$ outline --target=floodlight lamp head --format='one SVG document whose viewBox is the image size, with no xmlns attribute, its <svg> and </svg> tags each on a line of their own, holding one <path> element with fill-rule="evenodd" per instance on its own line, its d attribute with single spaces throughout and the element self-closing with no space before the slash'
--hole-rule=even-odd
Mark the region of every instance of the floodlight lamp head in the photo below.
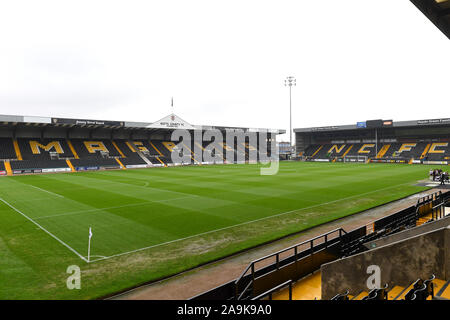
<svg viewBox="0 0 450 320">
<path fill-rule="evenodd" d="M 285 80 L 285 86 L 293 86 L 293 85 L 295 86 L 296 85 L 296 81 L 295 77 L 291 76 L 288 76 Z"/>
</svg>

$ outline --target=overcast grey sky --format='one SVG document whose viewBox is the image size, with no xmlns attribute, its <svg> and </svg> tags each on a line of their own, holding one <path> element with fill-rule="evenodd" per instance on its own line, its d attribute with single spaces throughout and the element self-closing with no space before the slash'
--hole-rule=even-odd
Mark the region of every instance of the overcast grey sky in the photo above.
<svg viewBox="0 0 450 320">
<path fill-rule="evenodd" d="M 234 0 L 94 1 L 4 1 L 0 2 L 0 114 L 8 114 L 83 118 L 107 120 L 155 121 L 171 113 L 170 100 L 173 95 L 176 114 L 190 123 L 289 129 L 289 95 L 284 83 L 285 77 L 291 75 L 297 77 L 297 86 L 293 90 L 293 127 L 302 127 L 347 124 L 378 118 L 400 120 L 449 117 L 449 73 L 450 41 L 407 0 L 327 0 L 315 1 L 293 0 Z"/>
</svg>

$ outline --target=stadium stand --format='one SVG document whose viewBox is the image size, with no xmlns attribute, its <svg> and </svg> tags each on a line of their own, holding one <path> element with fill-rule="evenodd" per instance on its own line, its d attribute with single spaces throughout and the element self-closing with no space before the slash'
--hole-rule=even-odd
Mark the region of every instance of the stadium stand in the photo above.
<svg viewBox="0 0 450 320">
<path fill-rule="evenodd" d="M 412 300 L 416 301 L 450 299 L 450 294 L 449 281 L 438 279 L 432 274 L 431 277 L 425 280 L 419 278 L 405 286 L 394 285 L 391 289 L 387 283 L 381 288 L 375 288 L 371 290 L 363 290 L 352 295 L 348 289 L 343 293 L 337 294 L 329 299 L 335 301 L 364 300 L 362 301 L 377 300 Z M 321 296 L 320 279 L 320 272 L 294 283 L 290 280 L 285 282 L 262 294 L 251 300 L 258 300 L 266 299 L 273 300 L 319 300 Z"/>
<path fill-rule="evenodd" d="M 437 143 L 431 143 L 427 153 L 425 156 L 425 159 L 431 161 L 437 161 L 446 160 L 450 159 L 450 143 L 448 142 L 439 142 Z"/>
<path fill-rule="evenodd" d="M 397 285 L 391 288 L 387 284 L 382 288 L 373 289 L 369 292 L 361 291 L 354 296 L 350 295 L 348 290 L 344 293 L 335 295 L 331 300 L 407 300 L 416 301 L 450 299 L 450 288 L 448 288 L 450 281 L 440 280 L 442 279 L 436 279 L 435 275 L 431 275 L 428 279 L 419 278 L 405 286 L 401 286 Z"/>
<path fill-rule="evenodd" d="M 222 153 L 225 160 L 231 162 L 235 162 L 237 158 L 236 150 L 234 147 L 230 146 L 225 142 L 222 143 L 223 149 L 223 153 Z M 229 158 L 229 157 L 228 153 L 232 154 L 232 158 Z"/>
<path fill-rule="evenodd" d="M 174 143 L 170 141 L 166 141 L 152 140 L 150 143 L 154 150 L 159 154 L 158 158 L 165 164 L 173 163 L 172 162 L 171 153 L 175 146 L 175 143 Z"/>
<path fill-rule="evenodd" d="M 42 159 L 51 160 L 51 154 L 54 154 L 58 158 L 73 158 L 74 156 L 69 147 L 65 139 L 26 139 L 20 138 L 17 139 L 19 148 L 22 156 L 23 160 Z"/>
<path fill-rule="evenodd" d="M 122 157 L 120 160 L 124 166 L 130 165 L 134 166 L 135 165 L 146 165 L 147 163 L 133 148 L 130 144 L 132 142 L 130 142 L 126 140 L 116 140 L 112 142 L 115 146 L 120 152 Z"/>
<path fill-rule="evenodd" d="M 431 143 L 415 142 L 410 142 L 406 143 L 382 143 L 378 145 L 378 152 L 376 152 L 375 143 L 336 144 L 316 144 L 308 146 L 303 155 L 305 159 L 310 161 L 319 160 L 335 160 L 346 157 L 355 156 L 365 156 L 373 160 L 390 160 L 394 161 L 399 159 L 403 159 L 407 162 L 414 160 L 421 160 L 422 162 L 433 161 L 443 161 L 450 160 L 450 147 L 448 142 Z"/>
<path fill-rule="evenodd" d="M 71 139 L 72 144 L 75 148 L 76 152 L 80 158 L 89 159 L 103 159 L 106 157 L 120 157 L 119 153 L 110 140 L 90 139 L 92 140 L 76 139 Z"/>
<path fill-rule="evenodd" d="M 325 127 L 304 128 L 294 129 L 296 136 L 296 153 L 299 159 L 309 161 L 328 161 L 332 162 L 343 161 L 344 157 L 364 157 L 373 162 L 387 162 L 423 164 L 450 164 L 450 142 L 449 138 L 450 130 L 448 125 L 450 119 L 443 118 L 435 119 L 395 122 L 391 120 L 369 120 L 352 125 L 344 125 Z"/>
<path fill-rule="evenodd" d="M 8 171 L 4 162 L 0 162 L 0 175 L 7 175 L 9 170 L 11 173 L 11 169 L 9 165 L 9 161 L 8 164 Z M 11 174 L 10 172 L 9 174 Z"/>
<path fill-rule="evenodd" d="M 387 150 L 385 154 L 381 157 L 376 158 L 387 158 L 387 159 L 399 157 L 403 157 L 409 159 L 414 158 L 418 159 L 424 151 L 427 144 L 426 143 L 410 142 L 403 143 L 394 143 L 390 144 L 389 150 Z"/>
<path fill-rule="evenodd" d="M 117 161 L 113 158 L 83 158 L 79 159 L 75 159 L 71 160 L 72 165 L 77 168 L 95 168 L 99 167 L 108 168 L 117 168 L 120 166 Z"/>
<path fill-rule="evenodd" d="M 175 142 L 158 140 L 131 140 L 119 139 L 115 140 L 101 139 L 48 139 L 20 138 L 16 140 L 2 137 L 0 144 L 3 159 L 11 160 L 11 168 L 17 173 L 21 169 L 36 173 L 38 169 L 61 168 L 71 168 L 66 159 L 77 170 L 81 168 L 106 168 L 129 167 L 151 165 L 167 165 L 172 163 L 172 152 L 177 152 L 178 149 Z M 189 153 L 193 163 L 198 164 L 203 161 L 201 157 L 194 154 L 194 144 L 183 145 Z M 219 151 L 218 155 L 220 159 L 225 159 L 225 155 Z M 200 147 L 204 152 L 207 142 Z M 225 151 L 229 148 L 224 144 Z M 247 151 L 249 146 L 244 147 Z"/>
<path fill-rule="evenodd" d="M 13 144 L 13 140 L 10 138 L 0 138 L 0 159 L 17 159 L 17 157 L 15 149 Z"/>
<path fill-rule="evenodd" d="M 138 140 L 140 141 L 134 141 L 135 147 L 136 148 L 142 152 L 143 156 L 145 156 L 152 164 L 161 165 L 165 166 L 165 162 L 161 159 L 165 157 L 164 156 L 156 147 L 153 143 L 152 141 L 142 140 Z M 133 149 L 133 147 L 130 142 L 128 145 L 129 149 Z"/>
<path fill-rule="evenodd" d="M 65 160 L 58 160 L 36 159 L 31 159 L 33 160 L 11 161 L 10 163 L 12 170 L 22 170 L 20 169 L 29 170 L 27 169 L 36 170 L 42 169 L 61 168 L 70 168 Z"/>
<path fill-rule="evenodd" d="M 445 256 L 445 246 L 441 242 L 448 238 L 450 219 L 450 191 L 434 193 L 418 199 L 416 204 L 363 226 L 348 232 L 341 228 L 284 249 L 251 262 L 237 279 L 191 298 L 195 300 L 212 300 L 216 299 L 243 300 L 254 299 L 307 300 L 322 299 L 345 300 L 425 300 L 448 298 L 450 293 L 448 276 L 445 272 L 450 266 Z M 388 271 L 385 286 L 368 290 L 366 286 L 367 272 L 360 266 L 365 264 L 372 265 L 378 263 Z M 430 270 L 433 275 L 428 278 L 417 278 L 412 282 L 404 279 L 411 274 L 423 274 Z M 410 242 L 415 250 L 405 250 Z M 425 219 L 427 223 L 419 223 L 419 219 Z M 431 254 L 430 260 L 423 260 Z"/>
<path fill-rule="evenodd" d="M 172 132 L 180 126 L 185 129 L 193 136 L 205 127 L 192 125 L 173 114 L 153 123 L 109 121 L 57 118 L 12 116 L 0 115 L 3 137 L 0 137 L 0 149 L 1 175 L 8 174 L 35 173 L 69 171 L 136 168 L 158 166 L 189 165 L 211 164 L 203 158 L 203 153 L 209 143 L 205 142 L 200 146 L 195 145 L 194 141 L 188 142 L 171 141 Z M 271 141 L 275 141 L 274 136 L 286 132 L 281 130 L 218 127 L 207 126 L 208 129 L 219 130 L 224 137 L 224 141 L 217 153 L 220 162 L 233 163 L 237 161 L 237 153 L 241 152 L 246 155 L 243 160 L 248 161 L 250 152 L 257 150 L 257 146 L 250 146 L 248 139 L 241 145 L 227 146 L 225 142 L 226 131 L 257 133 L 262 130 Z M 181 153 L 181 148 L 188 153 L 188 160 L 181 163 L 173 163 L 172 154 L 177 152 Z M 228 149 L 232 152 L 233 158 L 226 159 Z M 268 155 L 273 144 L 269 144 Z"/>
</svg>

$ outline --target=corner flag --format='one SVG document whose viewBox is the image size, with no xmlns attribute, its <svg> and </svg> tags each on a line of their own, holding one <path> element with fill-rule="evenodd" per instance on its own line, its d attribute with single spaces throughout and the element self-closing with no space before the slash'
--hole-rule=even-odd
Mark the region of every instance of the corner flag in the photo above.
<svg viewBox="0 0 450 320">
<path fill-rule="evenodd" d="M 89 229 L 89 233 L 88 248 L 88 253 L 87 262 L 90 262 L 90 253 L 91 239 L 93 234 L 92 231 L 91 226 Z"/>
</svg>

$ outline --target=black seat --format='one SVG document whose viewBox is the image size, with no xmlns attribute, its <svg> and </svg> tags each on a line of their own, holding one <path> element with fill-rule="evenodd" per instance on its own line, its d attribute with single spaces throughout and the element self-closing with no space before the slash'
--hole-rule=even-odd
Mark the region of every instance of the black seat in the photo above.
<svg viewBox="0 0 450 320">
<path fill-rule="evenodd" d="M 416 300 L 417 297 L 415 293 L 417 290 L 425 288 L 424 287 L 423 280 L 421 279 L 417 279 L 414 283 L 412 288 L 407 292 L 404 298 L 404 300 Z"/>
<path fill-rule="evenodd" d="M 419 288 L 414 292 L 415 298 L 414 300 L 426 300 L 430 295 L 434 298 L 434 289 L 433 282 L 432 282 L 435 278 L 434 274 L 428 279 L 422 282 L 422 287 Z"/>
<path fill-rule="evenodd" d="M 388 286 L 388 285 L 387 282 L 383 288 L 376 288 L 371 290 L 367 296 L 362 299 L 363 300 L 387 300 L 386 288 L 387 290 Z"/>
<path fill-rule="evenodd" d="M 348 293 L 349 295 L 349 291 L 348 289 L 345 293 L 339 294 L 338 294 L 332 298 L 331 299 L 331 300 L 340 301 L 344 301 L 349 300 Z"/>
</svg>

